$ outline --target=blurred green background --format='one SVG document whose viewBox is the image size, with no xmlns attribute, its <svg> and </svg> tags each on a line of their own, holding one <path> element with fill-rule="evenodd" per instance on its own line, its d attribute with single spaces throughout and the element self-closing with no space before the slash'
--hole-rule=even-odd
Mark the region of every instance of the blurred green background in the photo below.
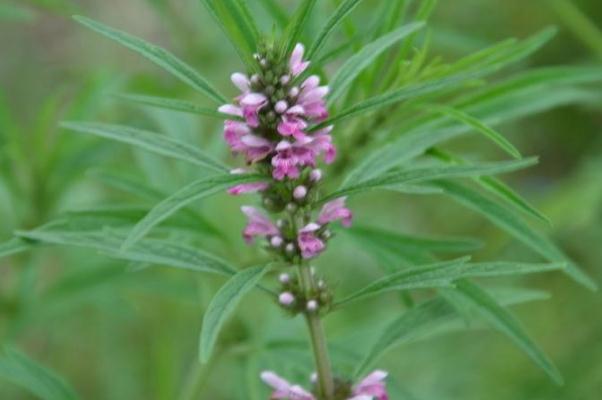
<svg viewBox="0 0 602 400">
<path fill-rule="evenodd" d="M 125 199 L 134 207 L 147 206 L 188 181 L 192 173 L 181 166 L 118 144 L 79 136 L 56 128 L 58 121 L 68 119 L 119 122 L 152 128 L 197 143 L 226 158 L 228 151 L 221 141 L 220 122 L 179 113 L 134 107 L 111 96 L 118 91 L 129 91 L 202 101 L 182 85 L 141 58 L 75 24 L 68 16 L 79 13 L 135 34 L 168 48 L 199 69 L 224 92 L 234 95 L 228 76 L 243 67 L 198 0 L 109 0 L 97 1 L 41 0 L 0 0 L 0 241 L 8 240 L 14 230 L 36 227 L 67 210 L 103 208 Z M 258 370 L 279 365 L 290 352 L 290 375 L 310 372 L 307 352 L 284 343 L 305 338 L 300 321 L 290 321 L 261 296 L 252 295 L 227 326 L 218 357 L 207 370 L 197 370 L 197 341 L 203 309 L 222 280 L 179 271 L 125 264 L 89 251 L 53 248 L 40 249 L 0 260 L 0 341 L 16 345 L 30 356 L 63 376 L 84 399 L 184 399 L 196 384 L 203 385 L 201 400 L 264 399 L 268 393 L 257 381 Z M 395 349 L 380 364 L 391 372 L 395 399 L 534 400 L 590 400 L 602 398 L 602 299 L 599 293 L 588 292 L 559 273 L 526 278 L 519 284 L 551 292 L 552 299 L 520 306 L 515 311 L 562 372 L 567 383 L 556 387 L 501 335 L 483 329 L 429 339 Z M 498 127 L 525 155 L 540 155 L 540 165 L 511 177 L 511 183 L 553 220 L 547 231 L 596 280 L 602 284 L 602 95 L 585 104 L 565 106 Z M 589 65 L 602 62 L 602 3 L 598 0 L 457 0 L 440 2 L 429 24 L 433 34 L 433 54 L 449 61 L 508 37 L 525 37 L 551 24 L 560 28 L 556 38 L 515 70 L 548 65 Z M 484 258 L 531 257 L 525 249 L 479 217 L 440 197 L 370 196 L 352 203 L 359 222 L 426 234 L 461 234 L 482 238 L 488 243 L 478 256 Z M 238 233 L 244 222 L 237 209 L 241 201 L 222 195 L 194 207 L 222 234 L 209 235 L 202 246 L 246 266 L 261 257 L 260 252 L 244 248 Z M 322 262 L 327 275 L 343 289 L 357 278 L 375 275 L 374 261 L 341 237 Z M 379 315 L 371 303 L 328 319 L 326 327 L 334 343 L 354 343 L 355 335 L 379 325 Z M 120 191 L 116 177 L 144 183 L 160 197 Z M 351 16 L 358 26 L 367 26 L 376 0 L 368 0 Z M 0 380 L 0 399 L 30 399 L 25 391 Z M 272 26 L 264 9 L 250 2 L 266 31 Z M 336 260 L 350 270 L 342 274 L 332 266 Z M 359 323 L 358 332 L 348 332 L 349 320 Z M 318 6 L 331 11 L 333 2 L 323 0 Z M 491 152 L 491 145 L 481 140 L 484 153 Z M 317 12 L 317 22 L 328 13 Z M 289 7 L 297 2 L 280 0 Z"/>
</svg>

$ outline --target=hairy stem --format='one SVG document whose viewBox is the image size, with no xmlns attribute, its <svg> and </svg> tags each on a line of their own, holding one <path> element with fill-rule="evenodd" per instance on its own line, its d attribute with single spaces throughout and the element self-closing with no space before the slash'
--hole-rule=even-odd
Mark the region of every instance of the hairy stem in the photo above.
<svg viewBox="0 0 602 400">
<path fill-rule="evenodd" d="M 310 335 L 314 356 L 318 378 L 318 392 L 321 399 L 328 400 L 333 400 L 334 392 L 334 383 L 331 364 L 325 335 L 322 325 L 321 319 L 318 313 L 306 312 L 305 315 Z M 309 267 L 306 265 L 298 265 L 301 285 L 306 294 L 310 294 L 315 291 L 314 280 Z"/>
</svg>

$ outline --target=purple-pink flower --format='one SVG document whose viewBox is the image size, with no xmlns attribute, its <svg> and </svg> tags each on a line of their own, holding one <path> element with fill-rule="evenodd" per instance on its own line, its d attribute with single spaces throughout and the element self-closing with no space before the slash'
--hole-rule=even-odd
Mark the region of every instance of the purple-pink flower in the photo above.
<svg viewBox="0 0 602 400">
<path fill-rule="evenodd" d="M 293 385 L 273 372 L 269 371 L 264 371 L 261 375 L 261 379 L 274 390 L 270 399 L 275 400 L 317 400 L 315 396 L 298 385 Z M 386 386 L 384 381 L 387 376 L 386 372 L 377 370 L 370 374 L 352 388 L 352 396 L 345 400 L 388 400 L 389 398 L 386 390 Z"/>
<path fill-rule="evenodd" d="M 329 202 L 328 202 L 323 206 L 318 218 L 318 223 L 323 225 L 334 221 L 341 220 L 342 225 L 346 227 L 351 226 L 352 220 L 352 213 L 345 205 L 346 197 L 342 197 Z"/>
<path fill-rule="evenodd" d="M 309 67 L 310 63 L 309 61 L 305 61 L 303 60 L 305 49 L 303 45 L 299 43 L 295 47 L 293 51 L 289 62 L 289 66 L 291 74 L 295 77 L 301 74 Z"/>
<path fill-rule="evenodd" d="M 322 252 L 325 248 L 325 243 L 317 235 L 316 237 L 316 232 L 320 229 L 320 225 L 315 223 L 311 223 L 299 230 L 298 235 L 298 245 L 301 251 L 302 257 L 306 259 L 310 259 L 315 257 Z"/>
<path fill-rule="evenodd" d="M 256 237 L 269 237 L 279 235 L 280 233 L 279 229 L 274 225 L 270 219 L 254 207 L 244 206 L 240 208 L 244 214 L 248 217 L 249 221 L 243 232 L 243 237 L 247 243 L 252 243 L 255 236 Z"/>
</svg>

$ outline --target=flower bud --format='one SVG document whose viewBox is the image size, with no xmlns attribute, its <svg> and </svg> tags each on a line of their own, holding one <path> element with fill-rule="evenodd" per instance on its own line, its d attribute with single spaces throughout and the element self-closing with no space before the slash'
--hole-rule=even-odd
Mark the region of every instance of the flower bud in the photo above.
<svg viewBox="0 0 602 400">
<path fill-rule="evenodd" d="M 305 186 L 301 185 L 295 188 L 293 192 L 293 197 L 297 200 L 301 200 L 305 198 L 307 194 L 307 189 Z"/>
<path fill-rule="evenodd" d="M 254 74 L 253 76 L 252 74 L 250 81 L 251 79 L 251 83 L 256 84 L 260 82 L 260 76 L 258 74 Z"/>
<path fill-rule="evenodd" d="M 284 284 L 288 284 L 290 281 L 290 275 L 286 273 L 283 273 L 279 275 L 279 279 L 280 283 Z"/>
<path fill-rule="evenodd" d="M 285 112 L 288 108 L 288 105 L 286 101 L 282 100 L 279 100 L 275 105 L 275 111 L 281 114 Z"/>
<path fill-rule="evenodd" d="M 326 286 L 325 282 L 323 280 L 319 280 L 317 283 L 318 288 L 320 289 L 324 289 Z"/>
<path fill-rule="evenodd" d="M 290 79 L 290 75 L 283 75 L 282 77 L 281 75 L 280 82 L 284 85 L 285 85 L 289 83 L 291 78 Z"/>
<path fill-rule="evenodd" d="M 260 64 L 263 68 L 267 68 L 269 64 L 267 60 L 266 59 L 262 59 L 259 62 Z"/>
<path fill-rule="evenodd" d="M 278 219 L 276 222 L 277 227 L 281 229 L 285 227 L 287 223 L 288 222 L 283 219 Z"/>
<path fill-rule="evenodd" d="M 279 236 L 273 236 L 270 241 L 272 247 L 277 248 L 281 247 L 283 243 L 283 238 Z"/>
<path fill-rule="evenodd" d="M 293 254 L 295 250 L 295 245 L 292 243 L 288 243 L 285 248 L 285 251 L 289 254 Z"/>
<path fill-rule="evenodd" d="M 319 169 L 315 169 L 311 171 L 310 176 L 310 180 L 313 182 L 317 182 L 321 180 L 322 176 L 322 171 Z"/>
<path fill-rule="evenodd" d="M 306 306 L 308 311 L 313 312 L 317 310 L 319 305 L 318 306 L 318 302 L 315 300 L 309 300 Z"/>
<path fill-rule="evenodd" d="M 295 86 L 296 87 L 291 88 L 290 92 L 289 90 L 289 95 L 292 97 L 297 97 L 299 95 L 300 91 L 300 89 L 299 88 Z"/>
<path fill-rule="evenodd" d="M 321 234 L 322 238 L 326 239 L 330 239 L 332 236 L 332 231 L 331 231 L 328 229 L 327 229 Z"/>
<path fill-rule="evenodd" d="M 292 212 L 296 211 L 297 207 L 296 204 L 292 203 L 288 203 L 286 207 L 287 211 Z"/>
<path fill-rule="evenodd" d="M 284 292 L 279 295 L 279 303 L 283 305 L 284 306 L 290 306 L 295 300 L 295 298 L 293 294 L 289 292 Z"/>
</svg>

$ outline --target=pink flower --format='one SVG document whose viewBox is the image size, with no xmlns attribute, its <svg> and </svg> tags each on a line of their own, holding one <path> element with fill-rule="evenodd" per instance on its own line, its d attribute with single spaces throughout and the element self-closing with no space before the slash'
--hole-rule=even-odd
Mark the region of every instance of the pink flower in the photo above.
<svg viewBox="0 0 602 400">
<path fill-rule="evenodd" d="M 252 163 L 262 160 L 273 151 L 273 144 L 268 140 L 255 135 L 251 133 L 251 130 L 245 123 L 236 121 L 227 120 L 225 123 L 224 135 L 226 142 L 230 145 L 231 149 L 234 153 L 240 153 L 245 155 L 248 162 Z"/>
<path fill-rule="evenodd" d="M 328 164 L 332 163 L 336 157 L 336 149 L 332 142 L 332 138 L 329 133 L 333 130 L 333 126 L 329 126 L 318 131 L 312 136 L 311 141 L 307 144 L 312 150 L 316 157 L 324 153 L 324 161 Z"/>
<path fill-rule="evenodd" d="M 297 101 L 297 105 L 303 108 L 305 116 L 314 121 L 318 122 L 328 118 L 328 113 L 324 98 L 329 92 L 329 86 L 319 86 L 320 78 L 317 76 L 311 76 L 303 82 Z"/>
<path fill-rule="evenodd" d="M 289 67 L 292 75 L 295 77 L 302 73 L 309 67 L 310 63 L 309 61 L 303 61 L 304 53 L 305 49 L 302 44 L 298 43 L 295 47 L 291 55 L 289 63 Z"/>
<path fill-rule="evenodd" d="M 302 106 L 296 105 L 286 110 L 283 115 L 281 121 L 278 126 L 278 132 L 283 136 L 292 136 L 299 140 L 304 140 L 306 136 L 305 130 L 308 125 L 306 121 L 302 118 L 305 112 Z"/>
<path fill-rule="evenodd" d="M 323 225 L 337 220 L 341 220 L 343 226 L 347 227 L 351 226 L 352 220 L 352 213 L 349 209 L 345 207 L 345 203 L 346 197 L 342 197 L 324 204 L 318 218 L 318 223 Z"/>
<path fill-rule="evenodd" d="M 298 178 L 300 173 L 298 166 L 299 162 L 298 156 L 295 153 L 294 145 L 286 141 L 281 141 L 276 147 L 277 154 L 272 158 L 273 172 L 273 177 L 278 180 L 282 180 L 286 177 L 293 179 Z"/>
<path fill-rule="evenodd" d="M 243 232 L 243 236 L 246 242 L 249 244 L 253 242 L 254 237 L 258 236 L 263 237 L 268 237 L 281 234 L 279 230 L 272 222 L 272 221 L 258 210 L 253 207 L 248 206 L 244 206 L 240 208 L 244 214 L 248 217 L 249 221 Z"/>
<path fill-rule="evenodd" d="M 267 105 L 267 98 L 264 94 L 258 93 L 254 93 L 250 92 L 241 96 L 239 102 L 242 107 L 242 113 L 248 125 L 253 128 L 257 128 L 259 125 L 259 119 L 258 114 L 261 109 Z"/>
<path fill-rule="evenodd" d="M 261 372 L 261 379 L 268 385 L 274 389 L 270 399 L 275 400 L 317 400 L 314 396 L 299 386 L 290 384 L 289 382 L 270 371 Z"/>
<path fill-rule="evenodd" d="M 375 400 L 388 400 L 389 398 L 386 390 L 386 386 L 384 381 L 388 375 L 386 371 L 376 370 L 367 376 L 361 381 L 353 387 L 353 394 L 359 396 L 363 395 L 370 396 L 367 398 L 372 398 Z"/>
<path fill-rule="evenodd" d="M 266 190 L 269 186 L 269 184 L 265 182 L 255 182 L 253 183 L 248 183 L 240 184 L 228 189 L 228 193 L 232 195 L 238 195 L 252 193 L 260 192 Z"/>
<path fill-rule="evenodd" d="M 300 250 L 303 258 L 308 259 L 313 258 L 323 251 L 325 249 L 325 245 L 323 241 L 314 234 L 320 229 L 320 225 L 314 223 L 310 223 L 303 228 L 299 230 L 297 239 Z"/>
</svg>

